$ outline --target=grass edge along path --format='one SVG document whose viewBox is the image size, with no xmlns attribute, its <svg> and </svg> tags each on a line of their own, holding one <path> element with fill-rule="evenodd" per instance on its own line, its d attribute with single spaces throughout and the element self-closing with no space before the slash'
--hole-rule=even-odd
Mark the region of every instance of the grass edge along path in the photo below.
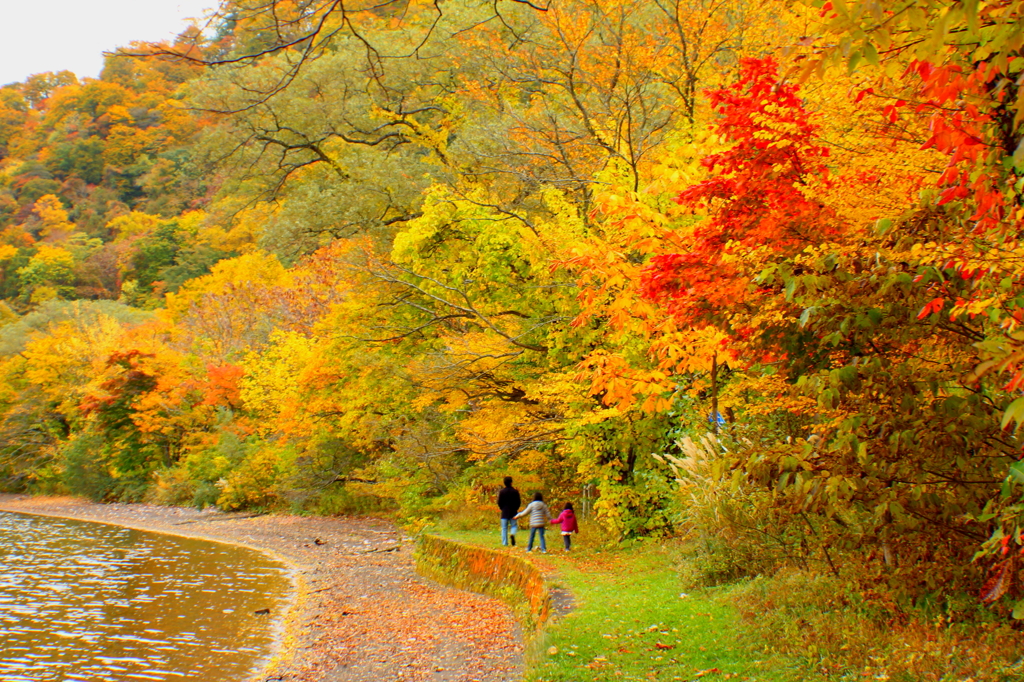
<svg viewBox="0 0 1024 682">
<path fill-rule="evenodd" d="M 576 607 L 566 615 L 547 621 L 528 646 L 525 679 L 530 682 L 567 682 L 635 680 L 740 680 L 746 682 L 791 682 L 814 679 L 784 657 L 756 650 L 739 640 L 739 614 L 729 600 L 731 587 L 688 593 L 681 590 L 674 554 L 662 544 L 648 543 L 621 550 L 579 548 L 568 554 L 554 548 L 547 554 L 526 554 L 523 548 L 502 548 L 496 541 L 496 532 L 436 530 L 431 534 L 459 543 L 523 558 L 537 566 L 552 586 L 570 591 Z"/>
</svg>

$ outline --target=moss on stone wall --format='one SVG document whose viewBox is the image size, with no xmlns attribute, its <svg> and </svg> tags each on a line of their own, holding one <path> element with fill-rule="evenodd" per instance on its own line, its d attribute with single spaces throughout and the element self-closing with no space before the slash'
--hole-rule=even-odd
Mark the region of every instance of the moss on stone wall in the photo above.
<svg viewBox="0 0 1024 682">
<path fill-rule="evenodd" d="M 549 588 L 540 571 L 532 563 L 506 552 L 467 545 L 433 535 L 422 535 L 416 550 L 416 569 L 423 575 L 445 585 L 481 593 L 500 599 L 511 606 L 520 620 L 528 640 L 544 623 L 550 614 L 552 601 Z"/>
</svg>

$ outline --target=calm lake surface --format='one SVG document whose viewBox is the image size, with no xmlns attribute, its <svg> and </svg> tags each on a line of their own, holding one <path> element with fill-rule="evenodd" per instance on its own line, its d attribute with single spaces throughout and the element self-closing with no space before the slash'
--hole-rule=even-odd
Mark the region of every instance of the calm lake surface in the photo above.
<svg viewBox="0 0 1024 682">
<path fill-rule="evenodd" d="M 80 681 L 87 682 L 197 680 L 204 682 L 241 682 L 258 669 L 270 652 L 276 617 L 284 610 L 290 585 L 285 568 L 262 554 L 244 548 L 87 522 L 0 512 L 0 680 L 7 682 Z M 255 615 L 255 611 L 270 608 L 270 615 Z"/>
</svg>

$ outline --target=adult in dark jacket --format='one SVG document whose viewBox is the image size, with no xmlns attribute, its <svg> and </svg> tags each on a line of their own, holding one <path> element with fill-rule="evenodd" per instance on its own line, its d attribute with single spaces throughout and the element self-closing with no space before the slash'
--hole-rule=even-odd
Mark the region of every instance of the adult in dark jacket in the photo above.
<svg viewBox="0 0 1024 682">
<path fill-rule="evenodd" d="M 513 478 L 508 476 L 503 479 L 505 487 L 499 491 L 497 498 L 497 504 L 501 512 L 501 529 L 502 545 L 507 546 L 511 542 L 512 547 L 516 545 L 515 535 L 517 528 L 517 523 L 515 517 L 521 504 L 521 498 L 519 492 L 512 485 Z"/>
</svg>

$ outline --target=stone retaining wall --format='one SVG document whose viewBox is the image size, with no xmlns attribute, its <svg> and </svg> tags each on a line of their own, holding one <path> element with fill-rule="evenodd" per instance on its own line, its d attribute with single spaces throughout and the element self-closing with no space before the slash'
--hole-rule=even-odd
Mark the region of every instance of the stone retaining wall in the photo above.
<svg viewBox="0 0 1024 682">
<path fill-rule="evenodd" d="M 422 535 L 416 550 L 417 572 L 445 585 L 481 593 L 500 599 L 511 606 L 521 621 L 527 639 L 531 638 L 548 619 L 552 608 L 552 597 L 550 588 L 537 568 L 529 562 L 508 552 L 467 545 L 433 535 Z"/>
</svg>

